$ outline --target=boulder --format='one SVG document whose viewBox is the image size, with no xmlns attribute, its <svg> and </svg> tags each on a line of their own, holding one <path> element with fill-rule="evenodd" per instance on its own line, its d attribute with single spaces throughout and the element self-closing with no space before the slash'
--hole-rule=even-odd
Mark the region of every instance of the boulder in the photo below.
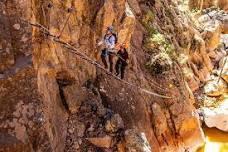
<svg viewBox="0 0 228 152">
<path fill-rule="evenodd" d="M 130 130 L 126 130 L 125 133 L 126 148 L 126 152 L 150 152 L 152 151 L 150 146 L 144 133 L 140 133 L 133 129 L 128 129 Z"/>
<path fill-rule="evenodd" d="M 110 148 L 112 144 L 112 137 L 107 135 L 103 137 L 101 137 L 87 138 L 88 141 L 94 145 L 101 148 Z"/>
<path fill-rule="evenodd" d="M 213 50 L 218 47 L 218 46 L 220 42 L 221 26 L 221 24 L 217 21 L 215 22 L 208 22 L 206 25 L 205 30 L 204 28 L 205 32 L 202 34 L 204 41 L 205 39 L 206 44 L 206 48 L 210 50 Z"/>
<path fill-rule="evenodd" d="M 226 83 L 223 81 L 219 81 L 217 84 L 218 77 L 216 77 L 213 79 L 208 81 L 204 87 L 204 92 L 205 92 L 207 96 L 212 97 L 218 97 L 222 95 L 226 89 Z"/>
<path fill-rule="evenodd" d="M 123 129 L 124 127 L 124 123 L 122 119 L 119 114 L 116 114 L 112 116 L 110 120 L 107 120 L 106 125 L 105 123 L 105 128 L 107 132 L 116 132 L 120 129 Z"/>
<path fill-rule="evenodd" d="M 228 107 L 227 105 L 225 106 L 220 105 L 219 107 L 213 109 L 207 108 L 205 107 L 201 109 L 201 111 L 204 121 L 207 126 L 211 128 L 211 127 L 215 127 L 223 131 L 224 131 L 228 132 Z M 228 104 L 228 101 L 226 101 L 226 104 Z"/>
<path fill-rule="evenodd" d="M 67 86 L 63 89 L 64 93 L 64 96 L 69 109 L 71 113 L 77 113 L 81 105 L 82 101 L 86 99 L 87 95 L 86 97 L 86 91 L 82 89 L 81 90 L 78 86 L 74 85 L 69 85 L 71 86 Z"/>
</svg>

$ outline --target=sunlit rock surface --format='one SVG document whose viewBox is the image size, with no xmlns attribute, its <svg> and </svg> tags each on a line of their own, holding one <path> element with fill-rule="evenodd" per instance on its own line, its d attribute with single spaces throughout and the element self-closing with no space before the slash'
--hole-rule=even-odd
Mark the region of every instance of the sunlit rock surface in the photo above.
<svg viewBox="0 0 228 152">
<path fill-rule="evenodd" d="M 69 151 L 108 151 L 112 152 L 117 151 L 123 152 L 127 151 L 148 152 L 173 152 L 194 151 L 204 143 L 204 137 L 198 115 L 193 104 L 199 103 L 194 98 L 192 91 L 197 91 L 205 85 L 206 93 L 210 102 L 204 104 L 218 108 L 225 107 L 222 103 L 218 107 L 217 98 L 225 103 L 224 94 L 227 87 L 226 77 L 227 67 L 223 68 L 219 85 L 215 84 L 220 74 L 224 60 L 226 40 L 220 40 L 227 32 L 227 14 L 223 11 L 212 8 L 203 11 L 195 21 L 185 12 L 180 11 L 177 2 L 165 0 L 158 1 L 122 0 L 95 0 L 41 1 L 37 0 L 25 1 L 0 1 L 1 12 L 0 39 L 0 69 L 1 87 L 0 98 L 2 110 L 0 129 L 2 137 L 10 142 L 0 142 L 3 151 L 8 148 L 17 148 L 21 151 L 52 151 L 56 152 Z M 127 43 L 130 59 L 124 80 L 134 85 L 126 85 L 122 82 L 114 79 L 97 68 L 72 53 L 36 28 L 32 28 L 20 21 L 20 17 L 42 25 L 49 29 L 51 33 L 57 36 L 63 41 L 72 45 L 80 52 L 100 64 L 100 48 L 96 47 L 96 41 L 102 39 L 107 26 L 113 25 L 118 35 L 118 44 Z M 149 95 L 140 91 L 138 87 L 173 98 L 167 99 Z M 224 115 L 215 121 L 211 121 L 208 116 L 206 123 L 219 128 L 226 127 L 226 123 L 218 127 L 218 123 L 224 120 Z M 201 9 L 214 5 L 214 1 L 198 1 Z M 28 116 L 34 109 L 34 120 L 29 120 L 33 115 Z M 220 5 L 224 4 L 224 9 L 226 1 L 219 1 Z M 15 84 L 12 88 L 5 86 L 8 84 Z M 23 71 L 29 67 L 32 72 Z M 209 84 L 213 77 L 215 77 L 213 84 Z M 215 112 L 210 112 L 211 119 Z M 194 22 L 200 22 L 197 27 Z M 18 62 L 22 58 L 24 62 Z"/>
</svg>

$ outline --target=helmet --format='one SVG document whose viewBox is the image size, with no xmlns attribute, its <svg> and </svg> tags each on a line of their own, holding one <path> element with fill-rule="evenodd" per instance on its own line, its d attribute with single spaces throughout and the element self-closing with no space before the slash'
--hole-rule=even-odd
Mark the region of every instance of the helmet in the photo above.
<svg viewBox="0 0 228 152">
<path fill-rule="evenodd" d="M 108 31 L 113 32 L 113 28 L 114 30 L 113 26 L 108 26 L 107 29 Z"/>
</svg>

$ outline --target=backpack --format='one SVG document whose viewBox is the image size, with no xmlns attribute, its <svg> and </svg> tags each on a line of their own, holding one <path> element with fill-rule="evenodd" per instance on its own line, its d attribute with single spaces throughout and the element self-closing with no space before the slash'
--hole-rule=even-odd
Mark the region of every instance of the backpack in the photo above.
<svg viewBox="0 0 228 152">
<path fill-rule="evenodd" d="M 115 38 L 115 44 L 119 43 L 118 42 L 118 38 L 117 33 L 112 33 L 112 34 Z"/>
<path fill-rule="evenodd" d="M 118 37 L 116 33 L 112 33 L 112 36 L 116 37 L 115 38 L 115 44 L 119 43 L 118 42 Z M 111 37 L 110 35 L 109 40 Z"/>
</svg>

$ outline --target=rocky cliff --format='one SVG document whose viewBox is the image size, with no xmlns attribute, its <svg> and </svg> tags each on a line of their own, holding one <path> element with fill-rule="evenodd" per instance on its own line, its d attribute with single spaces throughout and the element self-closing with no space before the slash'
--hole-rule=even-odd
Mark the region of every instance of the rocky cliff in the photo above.
<svg viewBox="0 0 228 152">
<path fill-rule="evenodd" d="M 225 19 L 218 23 L 219 27 L 218 32 L 201 31 L 186 12 L 181 10 L 179 3 L 166 0 L 157 1 L 143 0 L 71 0 L 64 1 L 50 0 L 39 0 L 25 1 L 15 0 L 0 2 L 0 29 L 1 33 L 0 38 L 0 102 L 1 106 L 0 119 L 0 151 L 52 151 L 56 152 L 69 151 L 80 151 L 84 152 L 109 151 L 163 152 L 194 151 L 204 143 L 204 137 L 197 112 L 194 106 L 195 101 L 192 91 L 197 91 L 206 80 L 207 75 L 212 71 L 213 65 L 209 53 L 210 49 L 213 53 L 219 42 L 213 42 L 225 30 Z M 108 74 L 103 70 L 93 65 L 73 52 L 77 51 L 100 64 L 100 48 L 96 47 L 97 40 L 102 38 L 108 25 L 113 25 L 118 35 L 118 44 L 127 43 L 130 56 L 130 62 L 127 69 L 125 83 Z M 164 98 L 152 95 L 147 91 L 152 92 L 170 97 Z M 147 90 L 143 92 L 140 88 Z M 55 35 L 54 39 L 51 35 Z"/>
</svg>

